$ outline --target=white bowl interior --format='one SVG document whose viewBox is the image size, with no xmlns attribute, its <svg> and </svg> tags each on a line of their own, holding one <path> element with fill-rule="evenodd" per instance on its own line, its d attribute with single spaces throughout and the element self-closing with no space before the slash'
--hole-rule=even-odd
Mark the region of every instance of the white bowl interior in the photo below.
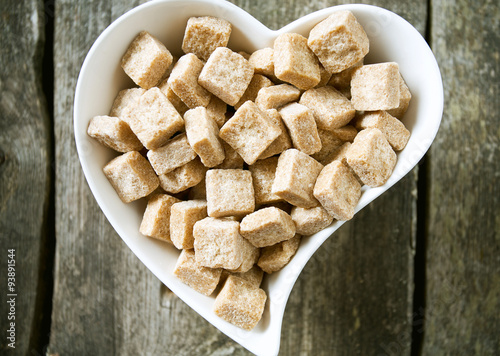
<svg viewBox="0 0 500 356">
<path fill-rule="evenodd" d="M 160 39 L 174 55 L 182 55 L 180 47 L 187 19 L 192 16 L 210 15 L 223 18 L 233 23 L 233 32 L 228 46 L 236 51 L 243 50 L 250 53 L 256 49 L 271 46 L 275 37 L 284 32 L 296 32 L 306 36 L 312 27 L 333 12 L 346 9 L 352 11 L 365 29 L 370 39 L 370 51 L 364 63 L 392 61 L 399 63 L 400 70 L 412 93 L 412 101 L 403 121 L 412 134 L 407 146 L 398 156 L 398 163 L 392 176 L 384 186 L 377 188 L 363 188 L 363 194 L 356 210 L 360 210 L 399 180 L 413 168 L 427 151 L 437 132 L 441 118 L 443 106 L 443 93 L 440 72 L 431 50 L 416 29 L 398 15 L 377 7 L 366 5 L 344 5 L 325 9 L 306 16 L 277 31 L 270 30 L 243 10 L 228 2 L 204 0 L 168 0 L 147 3 L 126 13 L 107 28 L 97 40 L 89 52 L 82 67 L 76 89 L 74 111 L 74 126 L 77 149 L 84 173 L 97 202 L 112 225 L 124 241 L 145 265 L 180 298 L 220 330 L 257 355 L 277 355 L 279 348 L 282 318 L 289 294 L 298 276 L 310 257 L 319 247 L 343 222 L 339 222 L 312 236 L 304 238 L 296 255 L 282 271 L 273 274 L 265 280 L 263 287 L 268 294 L 268 302 L 262 319 L 254 330 L 249 332 L 237 328 L 215 316 L 212 311 L 214 297 L 208 297 L 196 292 L 182 283 L 172 274 L 179 252 L 173 246 L 142 236 L 139 232 L 139 227 L 146 204 L 144 200 L 128 204 L 123 204 L 102 172 L 102 168 L 117 154 L 95 142 L 85 134 L 89 121 L 93 116 L 107 114 L 118 91 L 135 86 L 120 67 L 120 59 L 131 41 L 141 30 L 146 30 Z"/>
</svg>

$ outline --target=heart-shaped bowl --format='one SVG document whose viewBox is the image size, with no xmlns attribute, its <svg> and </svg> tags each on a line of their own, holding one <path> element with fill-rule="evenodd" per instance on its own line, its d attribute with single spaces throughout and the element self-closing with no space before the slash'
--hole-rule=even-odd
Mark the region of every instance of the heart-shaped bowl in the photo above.
<svg viewBox="0 0 500 356">
<path fill-rule="evenodd" d="M 356 208 L 356 213 L 396 183 L 416 165 L 428 149 L 439 128 L 443 107 L 443 92 L 440 72 L 432 52 L 423 38 L 413 26 L 396 14 L 378 7 L 366 5 L 344 5 L 327 8 L 305 16 L 276 31 L 270 30 L 245 11 L 226 1 L 200 0 L 151 1 L 126 13 L 110 25 L 99 37 L 90 50 L 82 66 L 76 88 L 74 108 L 74 127 L 77 150 L 86 179 L 95 198 L 110 223 L 129 247 L 150 270 L 181 299 L 221 331 L 252 352 L 259 355 L 277 355 L 279 350 L 282 319 L 288 297 L 299 274 L 312 255 L 343 223 L 339 221 L 312 236 L 304 237 L 295 256 L 284 269 L 265 278 L 262 288 L 266 291 L 268 298 L 262 319 L 252 331 L 245 331 L 232 325 L 217 317 L 212 310 L 215 296 L 207 297 L 181 283 L 172 273 L 179 253 L 173 246 L 141 235 L 139 227 L 146 204 L 144 200 L 126 204 L 122 202 L 104 175 L 102 169 L 117 154 L 97 143 L 86 134 L 88 123 L 93 116 L 107 114 L 118 91 L 135 86 L 120 67 L 120 60 L 131 41 L 141 30 L 147 30 L 162 41 L 174 55 L 181 56 L 181 44 L 188 17 L 209 15 L 225 19 L 232 23 L 233 29 L 228 46 L 235 51 L 243 50 L 250 53 L 260 48 L 272 47 L 274 39 L 281 33 L 294 32 L 307 36 L 312 27 L 335 11 L 344 10 L 352 11 L 367 33 L 370 40 L 370 51 L 364 63 L 398 62 L 400 70 L 412 93 L 412 101 L 403 121 L 412 134 L 405 149 L 398 154 L 398 161 L 393 174 L 384 186 L 373 188 L 362 187 L 362 196 Z"/>
</svg>

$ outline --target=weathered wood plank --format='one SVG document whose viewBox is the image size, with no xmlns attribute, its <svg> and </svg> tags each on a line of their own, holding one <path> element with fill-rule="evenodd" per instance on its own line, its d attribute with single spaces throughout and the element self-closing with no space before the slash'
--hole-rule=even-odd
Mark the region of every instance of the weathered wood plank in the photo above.
<svg viewBox="0 0 500 356">
<path fill-rule="evenodd" d="M 442 125 L 430 152 L 430 160 L 427 255 L 426 270 L 427 275 L 425 326 L 423 355 L 455 355 L 459 354 L 496 355 L 500 353 L 500 297 L 500 221 L 498 213 L 500 209 L 500 189 L 498 184 L 500 168 L 500 135 L 498 114 L 500 110 L 500 70 L 499 66 L 500 40 L 500 7 L 498 1 L 448 1 L 434 0 L 432 6 L 432 45 L 441 69 L 445 92 L 445 107 Z"/>
<path fill-rule="evenodd" d="M 77 74 L 87 51 L 98 34 L 119 14 L 136 4 L 131 1 L 95 1 L 83 5 L 71 0 L 58 2 L 56 9 L 55 59 L 56 63 L 55 123 L 57 168 L 57 221 L 56 278 L 50 352 L 62 354 L 81 352 L 88 354 L 163 354 L 182 355 L 221 354 L 245 355 L 249 353 L 211 326 L 171 293 L 138 261 L 108 224 L 91 195 L 80 169 L 74 145 L 71 113 Z M 385 344 L 401 341 L 402 354 L 409 354 L 409 340 L 403 340 L 411 330 L 410 323 L 413 269 L 413 250 L 415 207 L 415 171 L 344 228 L 322 248 L 306 268 L 291 296 L 283 327 L 282 355 L 315 353 L 322 354 L 381 353 Z M 332 4 L 320 1 L 233 1 L 271 28 L 278 28 L 303 15 Z M 420 29 L 425 29 L 426 2 L 406 2 L 386 1 L 379 4 L 402 14 Z"/>
<path fill-rule="evenodd" d="M 0 284 L 2 292 L 0 307 L 0 318 L 1 340 L 0 353 L 26 354 L 40 347 L 39 342 L 41 334 L 40 321 L 43 292 L 43 280 L 39 280 L 39 270 L 44 269 L 42 265 L 45 241 L 47 237 L 45 221 L 47 217 L 51 176 L 50 171 L 50 124 L 42 88 L 41 68 L 42 64 L 44 39 L 43 2 L 37 0 L 20 2 L 15 0 L 0 2 L 1 31 L 0 42 L 0 110 L 1 114 L 0 127 L 0 238 L 2 247 L 0 253 Z M 8 290 L 7 285 L 8 249 L 15 249 L 15 285 L 13 290 Z M 15 351 L 7 345 L 14 341 L 8 339 L 11 321 L 15 323 Z M 7 304 L 13 297 L 15 304 Z M 9 292 L 15 296 L 7 296 Z"/>
</svg>

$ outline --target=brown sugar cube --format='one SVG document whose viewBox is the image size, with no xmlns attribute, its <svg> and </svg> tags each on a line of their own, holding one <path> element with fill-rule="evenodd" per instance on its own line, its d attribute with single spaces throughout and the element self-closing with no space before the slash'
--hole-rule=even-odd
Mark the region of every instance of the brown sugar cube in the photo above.
<svg viewBox="0 0 500 356">
<path fill-rule="evenodd" d="M 386 110 L 398 108 L 400 101 L 400 77 L 398 64 L 393 62 L 388 62 L 361 66 L 354 71 L 351 82 L 351 100 L 355 109 L 359 111 L 367 111 Z"/>
<path fill-rule="evenodd" d="M 319 23 L 310 31 L 308 39 L 308 45 L 316 55 L 325 68 L 332 73 L 337 73 L 350 67 L 363 58 L 369 52 L 369 40 L 364 30 L 355 17 L 350 11 L 337 11 L 324 20 Z"/>
<path fill-rule="evenodd" d="M 275 179 L 272 186 L 272 193 L 278 196 L 293 205 L 306 208 L 318 206 L 319 202 L 313 197 L 313 190 L 316 179 L 323 167 L 323 165 L 304 153 L 295 149 L 290 149 L 285 151 L 280 155 L 276 171 Z"/>
<path fill-rule="evenodd" d="M 269 146 L 259 157 L 259 159 L 265 159 L 280 153 L 292 147 L 292 142 L 285 125 L 279 113 L 276 109 L 270 109 L 265 111 L 267 115 L 271 122 L 281 129 L 281 133 Z"/>
<path fill-rule="evenodd" d="M 183 128 L 184 120 L 158 87 L 154 87 L 145 92 L 141 97 L 137 106 L 131 111 L 127 120 L 132 130 L 144 146 L 149 149 L 155 149 L 165 144 L 172 135 L 177 131 Z"/>
<path fill-rule="evenodd" d="M 345 142 L 341 140 L 335 132 L 326 130 L 318 129 L 318 134 L 321 141 L 321 150 L 316 153 L 311 155 L 312 158 L 323 164 L 324 161 L 335 151 Z"/>
<path fill-rule="evenodd" d="M 358 131 L 354 126 L 350 125 L 345 126 L 331 131 L 340 139 L 345 142 L 347 141 L 352 143 L 356 135 L 357 135 Z"/>
<path fill-rule="evenodd" d="M 322 87 L 328 84 L 332 76 L 332 74 L 324 68 L 324 67 L 320 62 L 319 66 L 320 70 L 320 79 L 319 83 L 315 86 L 316 88 L 321 87 Z"/>
<path fill-rule="evenodd" d="M 333 221 L 333 217 L 322 207 L 316 207 L 307 209 L 298 207 L 293 207 L 291 213 L 291 217 L 295 224 L 297 234 L 308 236 L 316 233 L 322 230 L 330 225 Z"/>
<path fill-rule="evenodd" d="M 307 44 L 307 39 L 299 34 L 289 33 L 285 33 L 278 36 L 274 42 L 274 70 L 277 78 L 293 85 L 300 89 L 306 90 L 314 87 L 321 81 L 319 63 L 316 57 Z"/>
<path fill-rule="evenodd" d="M 169 172 L 158 176 L 160 181 L 160 185 L 166 192 L 176 194 L 196 185 L 201 182 L 205 175 L 207 169 L 198 158 L 196 158 L 188 163 Z"/>
<path fill-rule="evenodd" d="M 225 47 L 228 43 L 232 28 L 231 23 L 225 20 L 219 18 L 208 16 L 203 17 L 192 17 L 188 20 L 182 44 L 182 50 L 186 53 L 193 53 L 198 57 L 206 61 L 217 47 Z"/>
<path fill-rule="evenodd" d="M 146 31 L 141 31 L 131 43 L 121 60 L 121 65 L 126 74 L 139 86 L 145 89 L 149 89 L 155 86 L 161 79 L 173 61 L 173 57 L 166 47 L 156 38 Z"/>
<path fill-rule="evenodd" d="M 263 277 L 264 273 L 260 267 L 255 264 L 251 269 L 246 272 L 237 272 L 225 270 L 222 271 L 221 276 L 219 283 L 220 285 L 224 284 L 228 277 L 232 275 L 245 280 L 249 282 L 256 287 L 260 287 Z"/>
<path fill-rule="evenodd" d="M 87 134 L 105 146 L 119 152 L 138 151 L 142 149 L 142 144 L 132 131 L 127 123 L 117 117 L 105 116 L 97 116 L 91 119 L 87 130 Z"/>
<path fill-rule="evenodd" d="M 220 99 L 215 96 L 212 95 L 209 103 L 207 106 L 207 111 L 209 115 L 216 123 L 219 129 L 226 121 L 227 104 Z"/>
<path fill-rule="evenodd" d="M 259 157 L 281 133 L 280 128 L 276 125 L 251 101 L 246 101 L 236 112 L 231 119 L 228 120 L 220 130 L 219 136 L 231 146 L 244 160 L 249 165 L 253 164 Z"/>
<path fill-rule="evenodd" d="M 142 88 L 131 88 L 129 89 L 125 89 L 120 91 L 114 100 L 109 115 L 113 117 L 117 117 L 123 120 L 127 119 L 128 112 L 138 105 L 141 95 L 147 91 Z"/>
<path fill-rule="evenodd" d="M 175 93 L 172 89 L 170 84 L 166 78 L 158 87 L 171 103 L 179 113 L 180 115 L 184 115 L 184 114 L 189 108 Z"/>
<path fill-rule="evenodd" d="M 399 119 L 402 119 L 408 108 L 411 100 L 411 93 L 403 78 L 400 73 L 400 100 L 398 108 L 387 110 L 389 114 Z"/>
<path fill-rule="evenodd" d="M 340 91 L 347 88 L 348 88 L 350 92 L 350 85 L 353 74 L 355 70 L 363 65 L 364 61 L 362 58 L 361 60 L 357 62 L 352 66 L 340 72 L 332 74 L 330 79 L 328 85 L 332 86 Z"/>
<path fill-rule="evenodd" d="M 313 154 L 321 150 L 322 144 L 318 132 L 315 120 L 312 113 L 306 106 L 296 103 L 292 103 L 279 110 L 280 114 L 287 128 L 295 148 L 309 155 Z"/>
<path fill-rule="evenodd" d="M 317 153 L 310 156 L 315 159 L 319 162 L 325 165 L 331 162 L 335 159 L 334 156 L 336 156 L 339 149 L 346 141 L 353 142 L 354 139 L 358 132 L 355 127 L 349 125 L 330 131 L 324 130 L 319 129 L 318 131 L 322 144 L 322 149 Z"/>
<path fill-rule="evenodd" d="M 150 194 L 146 196 L 146 200 L 149 200 L 151 197 L 152 196 L 156 194 L 166 194 L 166 192 L 159 186 L 154 190 L 153 190 Z M 142 153 L 141 155 L 143 155 Z"/>
<path fill-rule="evenodd" d="M 248 53 L 244 51 L 238 51 L 240 52 L 236 52 L 245 58 L 246 60 L 250 60 L 249 59 L 251 55 Z"/>
<path fill-rule="evenodd" d="M 343 163 L 349 170 L 351 173 L 356 179 L 361 186 L 364 184 L 359 177 L 349 165 L 348 166 L 347 159 L 347 153 L 352 143 L 348 142 L 344 142 L 343 144 L 322 161 L 322 164 L 327 165 L 334 161 L 339 161 Z"/>
<path fill-rule="evenodd" d="M 227 219 L 221 219 L 208 217 L 198 221 L 194 225 L 193 231 L 194 239 L 194 246 L 196 253 L 196 260 L 199 265 L 212 268 L 223 268 L 233 270 L 240 267 L 245 257 L 243 251 L 248 243 L 239 233 L 240 222 Z"/>
<path fill-rule="evenodd" d="M 335 160 L 341 161 L 343 163 L 347 165 L 346 157 L 348 157 L 346 155 L 351 145 L 351 143 L 349 142 L 345 142 L 330 156 L 331 160 L 329 163 L 333 162 Z"/>
<path fill-rule="evenodd" d="M 170 140 L 163 146 L 153 150 L 148 150 L 147 156 L 156 173 L 159 175 L 166 173 L 186 164 L 196 158 L 196 153 L 190 146 L 185 133 L 176 136 Z"/>
<path fill-rule="evenodd" d="M 272 109 L 276 109 L 286 104 L 297 100 L 300 96 L 300 90 L 290 85 L 286 84 L 281 84 L 279 85 L 275 85 L 263 88 L 259 91 L 255 101 L 258 107 L 262 110 Z"/>
<path fill-rule="evenodd" d="M 193 54 L 189 53 L 180 58 L 174 67 L 167 81 L 174 92 L 189 108 L 194 108 L 200 106 L 206 107 L 210 100 L 211 96 L 209 92 L 199 85 L 198 78 L 204 66 L 202 61 Z"/>
<path fill-rule="evenodd" d="M 259 258 L 260 254 L 260 249 L 254 246 L 250 242 L 246 241 L 242 246 L 241 252 L 242 256 L 242 264 L 237 268 L 230 271 L 234 272 L 243 273 L 249 271 L 257 262 Z"/>
<path fill-rule="evenodd" d="M 393 171 L 397 161 L 397 157 L 384 135 L 381 131 L 375 128 L 369 128 L 359 132 L 347 153 L 347 163 L 359 177 L 363 183 L 371 187 L 377 187 L 386 183 Z"/>
<path fill-rule="evenodd" d="M 324 166 L 336 160 L 340 161 L 345 164 L 347 165 L 346 156 L 346 154 L 351 144 L 350 142 L 344 142 L 324 158 L 321 162 Z"/>
<path fill-rule="evenodd" d="M 206 174 L 206 194 L 208 206 L 208 215 L 213 217 L 239 216 L 248 214 L 254 211 L 255 205 L 254 193 L 251 174 L 249 171 L 237 169 L 211 169 Z"/>
<path fill-rule="evenodd" d="M 218 285 L 222 271 L 222 269 L 218 268 L 216 269 L 200 266 L 196 262 L 195 251 L 191 249 L 187 249 L 182 251 L 178 259 L 173 274 L 184 283 L 198 292 L 208 296 L 211 295 Z"/>
<path fill-rule="evenodd" d="M 209 116 L 206 108 L 202 107 L 197 107 L 186 112 L 184 116 L 187 138 L 191 146 L 200 158 L 203 164 L 207 167 L 213 167 L 222 163 L 225 156 L 224 150 L 218 136 L 219 130 L 213 118 Z"/>
<path fill-rule="evenodd" d="M 385 136 L 389 143 L 395 151 L 400 151 L 405 147 L 410 137 L 410 133 L 401 121 L 387 113 L 386 111 L 378 111 L 374 112 L 366 112 L 359 117 L 356 121 L 356 128 L 360 129 L 375 128 L 379 129 Z"/>
<path fill-rule="evenodd" d="M 149 162 L 137 151 L 131 151 L 115 158 L 108 163 L 103 169 L 105 175 L 112 185 L 123 202 L 128 203 L 139 199 L 146 196 L 155 190 L 159 184 L 159 180 Z"/>
<path fill-rule="evenodd" d="M 244 237 L 252 244 L 256 247 L 263 247 L 272 245 L 291 238 L 295 235 L 295 225 L 289 214 L 275 207 L 268 207 L 254 212 L 244 217 L 241 222 L 240 227 L 240 234 Z"/>
<path fill-rule="evenodd" d="M 223 149 L 224 147 L 225 156 L 224 161 L 219 165 L 214 168 L 221 169 L 243 169 L 244 163 L 244 162 L 240 155 L 228 144 L 224 141 L 222 141 Z"/>
<path fill-rule="evenodd" d="M 263 278 L 264 273 L 260 267 L 259 268 L 257 264 L 255 264 L 251 269 L 246 272 L 234 273 L 235 276 L 242 278 L 251 283 L 255 286 L 258 287 L 261 285 Z M 260 249 L 259 251 L 259 256 L 260 254 Z"/>
<path fill-rule="evenodd" d="M 282 200 L 281 198 L 271 192 L 272 187 L 275 177 L 276 170 L 278 162 L 278 157 L 270 157 L 270 158 L 259 160 L 254 164 L 248 167 L 251 173 L 255 195 L 255 201 L 257 205 L 276 202 Z"/>
<path fill-rule="evenodd" d="M 331 130 L 345 126 L 354 118 L 356 112 L 350 101 L 338 91 L 332 87 L 328 86 L 308 90 L 302 94 L 299 103 L 309 108 L 315 117 L 318 128 L 326 130 Z"/>
<path fill-rule="evenodd" d="M 161 83 L 167 80 L 171 73 L 173 69 L 173 68 L 177 62 L 179 58 L 173 55 L 173 59 L 171 64 L 167 69 L 159 82 L 160 83 Z M 158 84 L 157 86 L 159 86 Z"/>
<path fill-rule="evenodd" d="M 139 229 L 140 233 L 146 236 L 172 243 L 170 225 L 171 209 L 172 205 L 180 201 L 180 200 L 167 194 L 153 194 L 148 201 L 148 203 Z"/>
<path fill-rule="evenodd" d="M 206 188 L 205 179 L 203 178 L 201 182 L 196 185 L 190 188 L 188 195 L 188 199 L 193 200 L 206 200 Z"/>
<path fill-rule="evenodd" d="M 264 75 L 270 78 L 275 77 L 274 72 L 274 50 L 268 47 L 266 48 L 260 49 L 252 53 L 249 59 L 248 59 L 253 68 L 255 73 Z"/>
<path fill-rule="evenodd" d="M 218 47 L 211 55 L 200 74 L 198 80 L 199 84 L 225 102 L 230 105 L 235 105 L 243 95 L 247 88 L 254 74 L 253 68 L 248 61 L 238 54 L 225 47 Z"/>
<path fill-rule="evenodd" d="M 170 211 L 170 237 L 175 247 L 179 249 L 192 249 L 194 245 L 193 227 L 196 222 L 207 217 L 207 203 L 203 200 L 190 200 L 186 201 L 183 201 L 173 204 Z"/>
<path fill-rule="evenodd" d="M 272 86 L 273 82 L 265 76 L 258 74 L 254 74 L 252 79 L 245 92 L 238 102 L 233 106 L 237 109 L 248 100 L 255 101 L 257 97 L 259 91 L 263 88 Z"/>
<path fill-rule="evenodd" d="M 361 195 L 361 186 L 346 166 L 339 161 L 334 161 L 324 167 L 317 179 L 314 189 L 314 196 L 317 198 L 328 213 L 338 220 L 348 220 L 352 218 L 354 214 L 354 210 L 358 202 Z"/>
<path fill-rule="evenodd" d="M 214 312 L 217 316 L 230 323 L 236 326 L 249 331 L 255 327 L 261 318 L 263 313 L 267 297 L 265 292 L 251 283 L 241 278 L 234 276 L 229 276 L 226 281 L 223 288 L 217 296 L 214 305 Z"/>
<path fill-rule="evenodd" d="M 271 246 L 265 247 L 261 251 L 261 255 L 257 264 L 263 271 L 269 274 L 280 270 L 287 265 L 295 254 L 300 244 L 301 235 L 297 234 L 290 239 Z"/>
</svg>

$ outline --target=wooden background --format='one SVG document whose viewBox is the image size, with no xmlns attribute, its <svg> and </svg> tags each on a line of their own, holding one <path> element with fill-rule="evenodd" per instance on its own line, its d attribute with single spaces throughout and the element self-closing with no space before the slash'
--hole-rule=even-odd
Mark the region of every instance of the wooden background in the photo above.
<svg viewBox="0 0 500 356">
<path fill-rule="evenodd" d="M 499 111 L 500 13 L 498 1 L 432 0 L 376 0 L 367 2 L 396 12 L 415 26 L 428 41 L 440 64 L 445 90 L 445 107 L 442 125 L 432 148 L 417 168 L 329 239 L 306 266 L 290 296 L 283 325 L 281 355 L 500 355 L 500 125 Z M 72 105 L 77 76 L 87 51 L 100 33 L 117 17 L 142 2 L 134 0 L 1 0 L 0 5 L 1 32 L 0 41 L 0 294 L 1 355 L 249 355 L 247 351 L 202 319 L 159 282 L 128 249 L 108 223 L 91 194 L 80 167 L 73 138 Z M 313 0 L 233 0 L 237 4 L 274 30 L 310 12 L 344 2 Z M 7 249 L 16 248 L 17 293 L 16 316 L 16 350 L 7 348 L 8 308 L 6 303 Z"/>
</svg>

